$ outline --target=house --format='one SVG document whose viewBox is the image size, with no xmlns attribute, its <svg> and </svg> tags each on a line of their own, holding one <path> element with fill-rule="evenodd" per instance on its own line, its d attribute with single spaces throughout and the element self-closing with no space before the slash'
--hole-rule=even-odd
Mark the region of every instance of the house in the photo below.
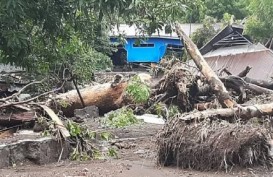
<svg viewBox="0 0 273 177">
<path fill-rule="evenodd" d="M 273 75 L 273 52 L 261 44 L 253 44 L 248 37 L 243 35 L 243 27 L 236 25 L 231 25 L 226 27 L 215 36 L 204 46 L 199 50 L 212 69 L 217 72 L 225 68 L 227 68 L 232 74 L 237 75 L 242 71 L 248 66 L 253 67 L 248 74 L 248 76 L 254 79 L 269 80 Z"/>
<path fill-rule="evenodd" d="M 112 43 L 118 43 L 119 39 L 118 35 L 119 36 L 124 36 L 125 40 L 124 45 L 118 45 L 118 51 L 114 53 L 111 57 L 114 65 L 121 65 L 127 63 L 157 63 L 167 54 L 173 54 L 181 58 L 184 45 L 183 44 L 173 29 L 168 31 L 165 27 L 163 29 L 156 32 L 151 35 L 149 35 L 142 30 L 138 28 L 134 25 L 131 26 L 127 25 L 121 25 L 112 29 L 110 35 L 110 39 Z M 202 24 L 182 24 L 183 28 L 188 35 L 190 35 L 198 29 L 202 28 Z"/>
</svg>

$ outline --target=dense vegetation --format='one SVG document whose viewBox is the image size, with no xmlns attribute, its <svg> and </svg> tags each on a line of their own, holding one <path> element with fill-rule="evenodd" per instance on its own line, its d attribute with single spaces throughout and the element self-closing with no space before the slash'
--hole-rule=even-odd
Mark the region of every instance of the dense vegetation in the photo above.
<svg viewBox="0 0 273 177">
<path fill-rule="evenodd" d="M 0 3 L 0 56 L 1 62 L 15 64 L 26 68 L 30 71 L 41 73 L 46 73 L 50 71 L 55 71 L 62 67 L 70 66 L 77 73 L 83 73 L 112 66 L 107 54 L 111 53 L 112 49 L 108 42 L 108 36 L 109 32 L 113 26 L 121 23 L 136 24 L 150 33 L 154 32 L 164 24 L 170 24 L 175 21 L 186 22 L 202 22 L 206 24 L 205 31 L 199 31 L 200 35 L 195 36 L 195 40 L 200 46 L 207 40 L 197 37 L 201 35 L 212 36 L 211 23 L 206 20 L 214 18 L 218 23 L 232 16 L 237 20 L 241 20 L 246 18 L 246 33 L 257 40 L 263 42 L 272 37 L 272 24 L 273 1 L 269 0 L 159 0 L 62 0 L 51 0 L 53 1 L 41 0 L 28 1 L 20 0 L 2 0 Z M 86 78 L 90 78 L 87 74 Z"/>
</svg>

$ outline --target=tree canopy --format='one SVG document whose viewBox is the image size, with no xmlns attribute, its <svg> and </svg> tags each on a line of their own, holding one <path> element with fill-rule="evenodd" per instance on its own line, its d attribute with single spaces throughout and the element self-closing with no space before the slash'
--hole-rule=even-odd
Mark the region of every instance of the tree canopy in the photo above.
<svg viewBox="0 0 273 177">
<path fill-rule="evenodd" d="M 93 53 L 102 52 L 102 54 L 106 54 L 110 52 L 110 48 L 108 40 L 108 32 L 112 26 L 124 22 L 129 24 L 133 23 L 143 27 L 147 31 L 151 33 L 160 28 L 167 22 L 176 20 L 184 14 L 186 7 L 183 0 L 88 0 L 51 0 L 53 1 L 41 0 L 28 1 L 20 0 L 2 0 L 0 3 L 0 49 L 1 61 L 5 63 L 10 63 L 25 67 L 29 69 L 40 68 L 40 70 L 47 69 L 55 63 L 70 62 L 74 61 L 78 58 L 85 58 L 81 56 L 88 54 L 91 59 Z"/>
<path fill-rule="evenodd" d="M 30 70 L 33 69 L 41 71 L 46 70 L 53 66 L 63 63 L 72 63 L 82 59 L 93 58 L 88 61 L 94 63 L 97 57 L 104 58 L 102 63 L 110 63 L 107 55 L 112 51 L 108 37 L 109 31 L 113 25 L 117 25 L 121 23 L 131 24 L 135 24 L 149 33 L 153 33 L 165 24 L 170 24 L 175 21 L 186 22 L 203 22 L 209 16 L 219 21 L 232 14 L 237 19 L 243 19 L 247 16 L 247 34 L 254 36 L 259 40 L 272 37 L 272 22 L 273 2 L 270 0 L 232 0 L 228 1 L 224 0 L 110 0 L 35 0 L 31 1 L 19 0 L 1 0 L 0 5 L 0 61 L 6 63 L 10 63 L 25 67 Z M 205 42 L 199 39 L 200 44 Z"/>
<path fill-rule="evenodd" d="M 246 23 L 246 33 L 251 36 L 258 41 L 265 41 L 269 38 L 273 38 L 273 31 L 272 33 L 273 25 L 273 17 L 272 19 L 273 13 L 273 1 L 269 0 L 258 0 L 260 1 L 254 0 L 246 0 L 247 4 L 248 4 L 247 8 L 249 12 L 249 16 Z"/>
</svg>

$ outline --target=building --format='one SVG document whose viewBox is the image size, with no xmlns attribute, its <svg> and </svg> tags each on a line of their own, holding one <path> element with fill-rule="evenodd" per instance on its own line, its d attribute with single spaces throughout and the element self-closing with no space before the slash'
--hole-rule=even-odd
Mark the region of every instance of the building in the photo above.
<svg viewBox="0 0 273 177">
<path fill-rule="evenodd" d="M 117 28 L 113 28 L 111 32 L 110 37 L 112 43 L 119 43 L 119 36 L 124 36 L 126 42 L 122 45 L 118 45 L 118 51 L 114 53 L 111 57 L 114 65 L 121 65 L 127 63 L 157 63 L 167 54 L 173 54 L 177 56 L 182 56 L 182 53 L 184 45 L 183 44 L 175 32 L 171 29 L 168 33 L 165 27 L 162 29 L 151 35 L 145 33 L 134 25 L 131 26 L 127 25 L 121 25 Z M 183 28 L 186 32 L 189 35 L 198 29 L 202 28 L 202 24 L 183 24 Z"/>
<path fill-rule="evenodd" d="M 183 45 L 179 38 L 171 37 L 155 36 L 151 36 L 146 39 L 140 39 L 134 36 L 127 36 L 126 39 L 126 44 L 123 46 L 120 45 L 117 52 L 113 54 L 113 55 L 112 59 L 114 64 L 124 64 L 125 62 L 132 63 L 158 63 L 163 56 L 167 53 L 167 51 L 171 52 L 175 52 L 178 55 L 182 55 L 182 51 Z M 117 38 L 111 38 L 112 43 L 113 42 L 117 42 Z"/>
<path fill-rule="evenodd" d="M 237 75 L 242 71 L 248 66 L 253 67 L 250 71 L 247 76 L 254 79 L 266 80 L 270 80 L 273 75 L 273 52 L 261 44 L 253 44 L 249 38 L 243 35 L 243 27 L 236 25 L 232 25 L 226 27 L 221 31 L 211 40 L 204 46 L 199 50 L 212 69 L 216 72 L 218 72 L 226 67 L 232 74 Z"/>
</svg>

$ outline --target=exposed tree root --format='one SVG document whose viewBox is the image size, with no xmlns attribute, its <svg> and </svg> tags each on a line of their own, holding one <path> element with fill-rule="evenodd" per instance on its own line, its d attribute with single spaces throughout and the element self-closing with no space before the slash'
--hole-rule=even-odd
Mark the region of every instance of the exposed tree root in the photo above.
<svg viewBox="0 0 273 177">
<path fill-rule="evenodd" d="M 157 142 L 158 148 L 158 164 L 166 166 L 177 166 L 183 168 L 190 168 L 198 170 L 216 170 L 223 169 L 227 170 L 235 166 L 243 167 L 264 166 L 270 166 L 272 162 L 272 154 L 271 138 L 267 129 L 252 125 L 231 124 L 225 121 L 212 122 L 208 121 L 204 121 L 200 123 L 188 125 L 184 122 L 177 119 L 170 122 L 158 136 Z"/>
</svg>

